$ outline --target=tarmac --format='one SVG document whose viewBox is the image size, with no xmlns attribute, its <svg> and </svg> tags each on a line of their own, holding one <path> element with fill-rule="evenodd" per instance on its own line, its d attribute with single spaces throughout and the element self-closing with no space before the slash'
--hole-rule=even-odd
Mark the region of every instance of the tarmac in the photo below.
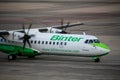
<svg viewBox="0 0 120 80">
<path fill-rule="evenodd" d="M 32 23 L 33 24 L 32 28 L 37 28 L 46 27 L 59 24 L 61 23 L 61 18 L 65 19 L 64 20 L 64 23 L 71 22 L 82 22 L 85 24 L 80 26 L 69 28 L 68 27 L 67 31 L 74 34 L 82 34 L 83 31 L 90 35 L 94 35 L 100 39 L 100 41 L 106 44 L 110 47 L 111 51 L 108 55 L 101 57 L 101 62 L 97 63 L 91 58 L 85 57 L 76 57 L 64 56 L 44 55 L 38 56 L 37 55 L 35 59 L 29 59 L 25 57 L 17 57 L 17 60 L 12 61 L 8 61 L 7 58 L 7 54 L 0 52 L 0 80 L 120 80 L 120 27 L 120 2 L 117 0 L 83 0 L 66 0 L 68 1 L 60 0 L 43 0 L 45 1 L 39 0 L 28 0 L 24 1 L 20 0 L 12 0 L 12 2 L 9 1 L 11 0 L 5 0 L 0 2 L 0 30 L 11 30 L 20 29 L 22 28 L 22 24 L 28 24 Z"/>
</svg>

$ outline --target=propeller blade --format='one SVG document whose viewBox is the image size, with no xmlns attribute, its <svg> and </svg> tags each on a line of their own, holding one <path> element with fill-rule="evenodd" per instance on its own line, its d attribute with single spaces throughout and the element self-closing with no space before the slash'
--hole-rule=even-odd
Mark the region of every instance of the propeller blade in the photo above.
<svg viewBox="0 0 120 80">
<path fill-rule="evenodd" d="M 29 40 L 27 39 L 26 41 L 28 44 L 31 49 L 31 45 Z"/>
<path fill-rule="evenodd" d="M 12 37 L 13 35 L 13 41 L 14 39 L 14 33 L 16 32 L 13 32 Z"/>
<path fill-rule="evenodd" d="M 67 24 L 65 28 L 66 31 L 67 27 L 69 27 L 70 22 L 67 22 Z"/>
<path fill-rule="evenodd" d="M 27 34 L 29 34 L 29 32 L 31 28 L 32 24 L 30 24 L 28 30 Z"/>
<path fill-rule="evenodd" d="M 63 28 L 63 18 L 61 18 L 61 25 Z"/>
<path fill-rule="evenodd" d="M 34 35 L 29 35 L 29 32 L 31 28 L 32 24 L 29 25 L 28 30 L 26 33 L 25 28 L 24 23 L 22 27 L 23 28 L 24 34 L 24 36 L 18 39 L 23 40 L 23 49 L 25 49 L 26 45 L 27 42 L 30 48 L 32 47 L 31 44 L 29 40 L 30 38 L 36 36 Z"/>
<path fill-rule="evenodd" d="M 28 36 L 33 37 L 36 35 L 33 34 Z"/>
<path fill-rule="evenodd" d="M 24 23 L 22 27 L 22 28 L 25 34 L 26 34 L 25 29 Z"/>
<path fill-rule="evenodd" d="M 67 28 L 69 26 L 70 22 L 67 22 Z"/>
<path fill-rule="evenodd" d="M 23 42 L 23 50 L 25 48 L 26 44 L 26 39 L 24 39 Z"/>
<path fill-rule="evenodd" d="M 26 43 L 28 43 L 28 44 L 31 49 L 31 45 L 29 40 L 30 38 L 31 37 L 27 35 L 27 36 L 20 38 L 23 39 L 21 38 L 25 39 L 23 41 L 23 50 L 26 46 Z"/>
</svg>

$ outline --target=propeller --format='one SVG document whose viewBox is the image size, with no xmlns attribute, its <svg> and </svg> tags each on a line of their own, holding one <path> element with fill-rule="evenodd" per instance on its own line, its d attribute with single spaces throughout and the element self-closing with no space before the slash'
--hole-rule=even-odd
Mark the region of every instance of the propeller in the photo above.
<svg viewBox="0 0 120 80">
<path fill-rule="evenodd" d="M 69 27 L 70 22 L 67 22 L 66 27 L 64 27 L 64 20 L 65 19 L 61 18 L 61 26 L 62 32 L 60 33 L 68 33 L 66 31 L 67 27 Z"/>
<path fill-rule="evenodd" d="M 61 26 L 63 30 L 63 18 L 61 18 Z"/>
<path fill-rule="evenodd" d="M 69 27 L 75 26 L 84 25 L 84 23 L 74 23 L 70 24 L 70 22 L 67 22 L 67 24 L 64 24 L 64 21 L 62 17 L 61 20 L 61 26 L 58 28 L 62 29 L 62 32 L 60 33 L 67 34 L 69 32 L 66 32 L 66 29 Z M 82 31 L 84 30 L 79 30 Z M 84 31 L 86 31 L 85 29 Z"/>
<path fill-rule="evenodd" d="M 31 28 L 32 24 L 29 25 L 28 30 L 26 33 L 25 28 L 24 23 L 22 27 L 23 28 L 24 34 L 24 36 L 18 39 L 23 40 L 23 50 L 25 47 L 27 42 L 30 48 L 32 47 L 30 42 L 29 39 L 35 35 L 29 35 L 29 32 Z"/>
<path fill-rule="evenodd" d="M 67 24 L 65 28 L 65 32 L 68 26 L 69 27 L 70 22 L 67 22 Z"/>
</svg>

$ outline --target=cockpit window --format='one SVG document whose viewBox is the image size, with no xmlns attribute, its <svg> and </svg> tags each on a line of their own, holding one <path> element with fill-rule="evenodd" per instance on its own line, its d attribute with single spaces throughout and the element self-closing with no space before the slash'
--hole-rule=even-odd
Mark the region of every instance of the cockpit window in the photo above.
<svg viewBox="0 0 120 80">
<path fill-rule="evenodd" d="M 94 43 L 99 43 L 101 42 L 97 39 L 94 39 Z"/>
<path fill-rule="evenodd" d="M 89 40 L 89 43 L 93 43 L 93 40 Z"/>
<path fill-rule="evenodd" d="M 89 40 L 86 40 L 85 43 L 88 43 Z"/>
<path fill-rule="evenodd" d="M 84 42 L 87 44 L 94 43 L 99 43 L 101 42 L 97 39 L 88 39 Z"/>
</svg>

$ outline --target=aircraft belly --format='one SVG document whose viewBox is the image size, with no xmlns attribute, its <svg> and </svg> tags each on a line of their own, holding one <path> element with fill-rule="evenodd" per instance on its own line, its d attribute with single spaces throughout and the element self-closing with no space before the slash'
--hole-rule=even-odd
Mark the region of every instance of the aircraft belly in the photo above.
<svg viewBox="0 0 120 80">
<path fill-rule="evenodd" d="M 82 49 L 83 49 L 83 44 L 79 44 L 79 46 L 78 46 L 78 44 L 75 45 L 76 44 L 68 45 L 68 47 L 64 46 L 63 47 L 56 46 L 55 48 L 54 46 L 49 46 L 49 47 L 48 46 L 45 46 L 40 51 L 43 52 L 43 54 L 47 54 L 47 55 L 66 55 L 66 56 L 91 56 L 89 55 L 89 51 L 83 51 Z M 81 46 L 80 45 L 81 45 Z M 80 47 L 79 47 L 80 46 Z"/>
<path fill-rule="evenodd" d="M 88 51 L 83 51 L 80 49 L 73 50 L 71 49 L 72 50 L 68 49 L 61 49 L 51 48 L 49 49 L 45 48 L 43 49 L 42 50 L 43 54 L 50 55 L 57 55 L 70 56 L 78 56 L 89 57 L 97 55 L 95 54 L 94 54 Z"/>
<path fill-rule="evenodd" d="M 80 51 L 81 50 L 76 50 L 78 49 L 74 50 L 67 49 L 61 48 L 62 49 L 58 48 L 44 48 L 43 47 L 42 52 L 44 52 L 44 54 L 55 55 L 76 55 L 77 54 L 78 55 Z"/>
<path fill-rule="evenodd" d="M 49 45 L 51 46 L 42 45 L 42 47 L 38 46 L 40 47 L 36 46 L 34 46 L 36 50 L 40 50 L 39 51 L 43 53 L 41 54 L 50 55 L 61 55 L 66 56 L 64 55 L 69 56 L 79 56 L 88 57 L 92 57 L 101 55 L 100 52 L 99 53 L 97 47 L 93 47 L 92 45 L 76 44 L 71 44 L 73 45 L 69 44 L 66 46 L 61 46 L 63 47 L 59 46 L 53 46 Z"/>
</svg>

